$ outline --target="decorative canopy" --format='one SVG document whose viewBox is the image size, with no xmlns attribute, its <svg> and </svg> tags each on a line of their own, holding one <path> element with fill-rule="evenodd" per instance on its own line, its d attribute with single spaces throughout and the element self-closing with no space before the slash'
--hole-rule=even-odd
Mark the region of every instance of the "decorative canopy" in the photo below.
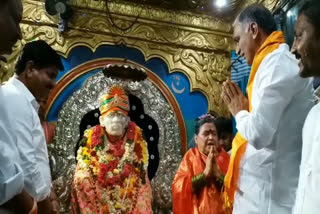
<svg viewBox="0 0 320 214">
<path fill-rule="evenodd" d="M 282 0 L 245 0 L 247 1 L 239 0 L 125 0 L 122 2 L 129 2 L 133 3 L 158 7 L 168 9 L 183 11 L 189 11 L 194 13 L 203 14 L 214 16 L 225 16 L 225 18 L 232 18 L 248 4 L 257 3 L 262 3 L 267 6 L 272 5 L 278 5 Z M 87 4 L 90 4 L 91 1 L 93 5 L 94 4 L 109 3 L 114 2 L 118 2 L 120 1 L 100 0 L 87 0 Z M 70 2 L 78 2 L 78 0 L 70 0 Z M 273 7 L 268 9 L 274 9 Z"/>
</svg>

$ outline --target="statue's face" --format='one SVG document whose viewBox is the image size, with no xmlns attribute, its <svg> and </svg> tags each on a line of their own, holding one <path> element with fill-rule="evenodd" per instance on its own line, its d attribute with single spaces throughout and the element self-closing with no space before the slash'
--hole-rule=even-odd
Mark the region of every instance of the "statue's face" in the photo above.
<svg viewBox="0 0 320 214">
<path fill-rule="evenodd" d="M 129 117 L 120 112 L 116 111 L 112 112 L 100 117 L 100 125 L 104 127 L 107 133 L 112 136 L 119 137 L 123 136 L 128 125 L 129 121 Z"/>
</svg>

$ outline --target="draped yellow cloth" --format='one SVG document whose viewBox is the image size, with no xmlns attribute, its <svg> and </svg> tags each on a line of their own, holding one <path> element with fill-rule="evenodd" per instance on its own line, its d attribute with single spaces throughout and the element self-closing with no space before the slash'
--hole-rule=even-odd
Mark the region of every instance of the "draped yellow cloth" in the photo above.
<svg viewBox="0 0 320 214">
<path fill-rule="evenodd" d="M 228 207 L 232 206 L 233 201 L 235 192 L 237 189 L 238 181 L 239 177 L 240 163 L 244 153 L 245 153 L 247 144 L 247 140 L 243 138 L 239 132 L 238 132 L 235 137 L 232 144 L 232 151 L 230 159 L 229 167 L 224 181 L 224 201 L 226 206 Z M 252 108 L 251 102 L 253 82 L 257 71 L 261 63 L 266 56 L 278 48 L 280 44 L 285 42 L 283 34 L 281 31 L 275 31 L 268 37 L 259 49 L 256 54 L 253 61 L 247 87 L 247 91 L 249 104 L 249 112 L 251 112 Z"/>
<path fill-rule="evenodd" d="M 200 174 L 204 172 L 205 166 L 205 162 L 207 157 L 199 152 L 197 147 L 188 150 L 184 157 L 174 178 L 172 185 L 173 209 L 173 214 L 223 214 L 227 213 L 223 209 L 223 203 L 220 190 L 216 188 L 213 183 L 204 187 L 202 191 L 198 195 L 193 192 L 192 187 L 192 177 Z M 219 159 L 218 164 L 222 162 L 228 164 L 229 160 L 229 155 L 223 150 L 217 158 Z M 219 165 L 220 170 L 223 171 L 223 166 Z"/>
</svg>

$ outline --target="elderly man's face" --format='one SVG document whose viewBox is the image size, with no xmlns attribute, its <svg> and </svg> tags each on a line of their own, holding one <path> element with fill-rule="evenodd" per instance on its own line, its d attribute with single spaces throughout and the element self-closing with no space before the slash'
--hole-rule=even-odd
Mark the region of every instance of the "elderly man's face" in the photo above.
<svg viewBox="0 0 320 214">
<path fill-rule="evenodd" d="M 320 76 L 320 40 L 319 35 L 317 35 L 314 27 L 309 21 L 307 17 L 302 13 L 298 18 L 296 25 L 294 43 L 291 50 L 296 56 L 299 61 L 300 72 L 300 76 L 303 77 Z"/>
<path fill-rule="evenodd" d="M 114 111 L 115 112 L 111 112 L 105 115 L 100 117 L 100 122 L 101 126 L 105 127 L 106 132 L 111 136 L 118 137 L 120 137 L 124 135 L 129 122 L 129 117 L 120 112 Z"/>
<path fill-rule="evenodd" d="M 14 46 L 17 41 L 21 39 L 22 36 L 19 24 L 22 18 L 22 5 L 21 0 L 8 0 L 6 4 L 0 8 L 0 55 L 5 54 L 11 54 L 13 46 Z"/>
<path fill-rule="evenodd" d="M 239 55 L 244 57 L 249 65 L 252 65 L 255 54 L 259 47 L 257 47 L 255 39 L 256 38 L 256 34 L 255 30 L 257 26 L 256 23 L 247 23 L 247 24 L 236 21 L 234 25 L 234 29 L 233 38 L 236 45 L 236 53 Z"/>
</svg>

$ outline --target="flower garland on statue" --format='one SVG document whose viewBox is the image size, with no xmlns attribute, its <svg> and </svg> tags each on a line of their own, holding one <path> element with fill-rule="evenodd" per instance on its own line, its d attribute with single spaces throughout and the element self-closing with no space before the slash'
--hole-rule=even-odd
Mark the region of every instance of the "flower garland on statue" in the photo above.
<svg viewBox="0 0 320 214">
<path fill-rule="evenodd" d="M 86 142 L 85 147 L 80 147 L 77 154 L 77 158 L 80 168 L 86 168 L 91 170 L 92 174 L 96 177 L 101 188 L 102 202 L 105 206 L 104 209 L 109 212 L 113 213 L 119 211 L 129 212 L 133 204 L 135 204 L 140 184 L 144 184 L 148 165 L 148 157 L 147 146 L 142 136 L 141 130 L 134 122 L 129 122 L 126 136 L 115 143 L 110 143 L 103 127 L 99 125 L 85 131 L 84 138 L 82 142 Z"/>
</svg>

